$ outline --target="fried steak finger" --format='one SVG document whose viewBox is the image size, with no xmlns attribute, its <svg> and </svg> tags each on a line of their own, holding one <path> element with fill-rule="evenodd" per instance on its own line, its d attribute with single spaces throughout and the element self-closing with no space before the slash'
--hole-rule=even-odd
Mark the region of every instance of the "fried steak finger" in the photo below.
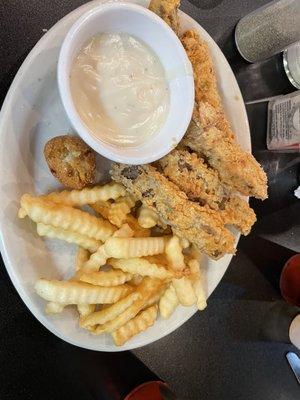
<svg viewBox="0 0 300 400">
<path fill-rule="evenodd" d="M 261 167 L 252 155 L 244 151 L 233 139 L 234 135 L 230 128 L 229 124 L 226 120 L 218 91 L 216 78 L 211 57 L 206 43 L 193 31 L 187 31 L 181 39 L 193 67 L 195 83 L 195 96 L 196 106 L 194 111 L 193 120 L 183 141 L 183 143 L 199 154 L 204 156 L 212 167 L 217 170 L 222 181 L 231 188 L 245 195 L 253 196 L 262 199 L 267 198 L 267 179 L 265 174 Z"/>
<path fill-rule="evenodd" d="M 179 33 L 179 25 L 178 12 L 178 8 L 180 4 L 180 0 L 151 0 L 149 7 L 149 9 L 159 16 L 171 27 L 173 31 L 177 34 Z"/>
<path fill-rule="evenodd" d="M 185 238 L 196 245 L 199 249 L 215 259 L 220 257 L 226 253 L 234 253 L 234 237 L 224 226 L 222 218 L 218 213 L 207 206 L 203 207 L 188 200 L 186 195 L 175 185 L 162 175 L 153 167 L 148 165 L 140 166 L 131 166 L 119 164 L 114 164 L 111 173 L 112 178 L 116 181 L 123 184 L 129 191 L 132 194 L 146 205 L 156 211 L 160 217 L 172 227 L 173 232 L 182 238 Z"/>
<path fill-rule="evenodd" d="M 233 190 L 247 196 L 253 196 L 260 199 L 267 199 L 267 178 L 265 173 L 259 164 L 251 154 L 246 152 L 235 142 L 225 137 L 221 131 L 216 128 L 212 127 L 204 131 L 194 122 L 192 122 L 183 140 L 184 144 L 200 155 L 205 157 L 211 167 L 217 171 L 222 182 Z"/>
<path fill-rule="evenodd" d="M 162 169 L 164 175 L 186 193 L 189 199 L 197 202 L 201 205 L 207 205 L 211 208 L 219 211 L 224 220 L 224 224 L 233 225 L 245 235 L 249 233 L 253 224 L 255 223 L 256 219 L 254 211 L 250 208 L 248 203 L 243 199 L 237 196 L 232 195 L 228 189 L 221 183 L 217 172 L 205 164 L 203 160 L 194 153 L 189 153 L 186 149 L 178 150 L 176 149 L 158 161 L 158 163 Z"/>
</svg>

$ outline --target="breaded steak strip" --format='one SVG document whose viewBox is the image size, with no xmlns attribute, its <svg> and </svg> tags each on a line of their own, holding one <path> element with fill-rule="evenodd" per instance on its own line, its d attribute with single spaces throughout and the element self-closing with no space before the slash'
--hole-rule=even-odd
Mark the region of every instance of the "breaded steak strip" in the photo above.
<svg viewBox="0 0 300 400">
<path fill-rule="evenodd" d="M 218 173 L 214 170 L 206 165 L 202 158 L 198 157 L 196 153 L 190 153 L 184 149 L 176 149 L 158 161 L 158 163 L 164 175 L 181 189 L 187 195 L 190 200 L 197 201 L 201 205 L 208 204 L 212 209 L 219 210 L 219 205 L 227 194 L 224 188 L 220 183 Z"/>
<path fill-rule="evenodd" d="M 158 161 L 158 163 L 164 174 L 168 179 L 178 186 L 181 190 L 185 192 L 190 200 L 196 201 L 201 205 L 207 205 L 211 208 L 219 211 L 223 218 L 224 224 L 232 224 L 245 235 L 249 233 L 253 224 L 256 220 L 255 214 L 246 201 L 239 197 L 230 194 L 227 188 L 220 183 L 218 173 L 214 170 L 206 165 L 203 160 L 194 153 L 190 153 L 185 149 L 180 150 L 176 149 Z"/>
<path fill-rule="evenodd" d="M 192 121 L 183 141 L 185 145 L 192 149 L 207 160 L 211 167 L 218 171 L 221 181 L 230 188 L 245 195 L 263 199 L 267 198 L 267 177 L 263 170 L 251 154 L 246 152 L 235 142 L 225 137 L 221 131 L 216 128 L 212 127 L 204 131 L 193 121 Z"/>
<path fill-rule="evenodd" d="M 253 225 L 256 221 L 256 216 L 253 210 L 246 201 L 236 196 L 229 198 L 224 204 L 224 210 L 219 210 L 224 220 L 224 225 L 232 225 L 238 229 L 244 235 L 249 234 Z"/>
<path fill-rule="evenodd" d="M 162 18 L 172 29 L 178 36 L 179 33 L 179 29 L 178 8 L 180 5 L 180 0 L 151 0 L 149 7 L 149 9 Z"/>
<path fill-rule="evenodd" d="M 162 219 L 170 225 L 175 234 L 192 242 L 202 251 L 211 257 L 216 259 L 227 253 L 234 253 L 234 237 L 224 226 L 222 218 L 218 213 L 206 206 L 201 206 L 188 200 L 185 194 L 175 185 L 162 175 L 153 167 L 148 165 L 140 166 L 133 166 L 114 164 L 111 171 L 111 175 L 114 180 L 123 184 L 129 191 L 132 195 L 140 200 L 146 205 L 156 211 Z"/>
<path fill-rule="evenodd" d="M 222 181 L 235 191 L 238 191 L 243 194 L 263 199 L 267 198 L 267 178 L 265 173 L 252 155 L 244 151 L 233 139 L 234 136 L 225 117 L 219 94 L 218 95 L 217 84 L 212 61 L 206 43 L 200 39 L 198 35 L 193 31 L 187 31 L 181 39 L 193 67 L 195 83 L 195 97 L 196 105 L 193 117 L 193 121 L 182 143 L 186 145 L 196 152 L 205 157 L 210 165 L 217 170 Z"/>
</svg>

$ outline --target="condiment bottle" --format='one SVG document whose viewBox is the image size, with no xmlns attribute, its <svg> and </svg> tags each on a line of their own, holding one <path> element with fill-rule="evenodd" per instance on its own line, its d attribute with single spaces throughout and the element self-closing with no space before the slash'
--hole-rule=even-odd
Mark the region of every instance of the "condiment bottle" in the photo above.
<svg viewBox="0 0 300 400">
<path fill-rule="evenodd" d="M 282 51 L 292 44 L 300 40 L 300 0 L 276 0 L 261 7 L 242 18 L 237 24 L 235 32 L 235 41 L 238 49 L 243 58 L 250 62 L 257 62 L 268 58 Z"/>
</svg>

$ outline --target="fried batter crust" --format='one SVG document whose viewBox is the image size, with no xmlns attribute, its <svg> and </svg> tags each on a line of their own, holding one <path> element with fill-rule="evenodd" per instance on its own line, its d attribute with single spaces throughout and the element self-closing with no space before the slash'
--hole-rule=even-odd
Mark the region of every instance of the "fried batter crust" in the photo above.
<svg viewBox="0 0 300 400">
<path fill-rule="evenodd" d="M 189 201 L 186 195 L 175 185 L 160 173 L 153 167 L 148 165 L 138 166 L 131 166 L 119 164 L 114 164 L 110 174 L 114 180 L 123 184 L 129 191 L 134 196 L 143 202 L 143 203 L 157 212 L 161 218 L 171 226 L 174 233 L 183 238 L 185 238 L 196 245 L 199 249 L 211 257 L 216 259 L 227 253 L 234 253 L 234 236 L 225 228 L 221 215 L 207 206 L 200 206 L 199 204 Z"/>
<path fill-rule="evenodd" d="M 158 163 L 165 176 L 180 188 L 184 192 L 185 192 L 190 200 L 196 201 L 201 205 L 207 205 L 211 208 L 220 212 L 224 222 L 224 224 L 233 225 L 245 235 L 249 233 L 253 224 L 256 220 L 255 214 L 246 201 L 240 197 L 232 195 L 225 186 L 221 184 L 218 174 L 215 170 L 207 166 L 203 159 L 199 158 L 195 153 L 189 153 L 186 149 L 178 150 L 176 149 L 158 161 Z"/>
<path fill-rule="evenodd" d="M 176 34 L 179 34 L 179 25 L 178 12 L 178 8 L 180 5 L 180 1 L 178 0 L 151 0 L 149 7 L 149 9 L 162 18 L 172 29 Z"/>
<path fill-rule="evenodd" d="M 211 57 L 206 43 L 193 31 L 187 31 L 181 39 L 193 67 L 195 83 L 195 98 L 196 104 L 193 116 L 193 120 L 182 143 L 189 147 L 196 152 L 205 157 L 210 165 L 217 170 L 221 179 L 228 187 L 245 195 L 253 196 L 262 199 L 267 198 L 267 180 L 266 175 L 261 167 L 252 155 L 244 151 L 234 140 L 234 135 L 226 118 L 223 109 L 217 87 L 217 82 Z"/>
<path fill-rule="evenodd" d="M 200 155 L 205 157 L 211 167 L 218 171 L 219 176 L 222 182 L 234 191 L 237 191 L 246 196 L 253 196 L 257 198 L 263 199 L 267 198 L 267 179 L 266 174 L 251 154 L 246 152 L 235 142 L 225 137 L 219 129 L 212 127 L 203 131 L 193 120 L 184 138 L 184 144 Z"/>
<path fill-rule="evenodd" d="M 69 188 L 76 189 L 81 189 L 90 184 L 94 183 L 96 163 L 95 153 L 83 140 L 76 136 L 63 135 L 63 136 L 54 137 L 46 143 L 44 150 L 44 154 L 51 173 L 64 185 Z"/>
</svg>

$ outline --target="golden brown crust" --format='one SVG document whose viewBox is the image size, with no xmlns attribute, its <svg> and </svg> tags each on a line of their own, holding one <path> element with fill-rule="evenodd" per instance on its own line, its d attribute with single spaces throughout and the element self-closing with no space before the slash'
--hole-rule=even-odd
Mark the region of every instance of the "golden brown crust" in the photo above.
<svg viewBox="0 0 300 400">
<path fill-rule="evenodd" d="M 84 142 L 79 137 L 75 136 L 64 135 L 55 137 L 47 142 L 44 149 L 44 154 L 51 173 L 66 187 L 74 189 L 81 189 L 88 185 L 93 184 L 95 177 L 96 159 L 94 151 Z"/>
<path fill-rule="evenodd" d="M 256 216 L 253 210 L 245 200 L 237 196 L 232 196 L 228 200 L 224 202 L 224 209 L 220 211 L 224 221 L 224 225 L 232 225 L 240 231 L 244 235 L 249 234 L 253 225 L 256 221 Z"/>
<path fill-rule="evenodd" d="M 176 149 L 158 161 L 158 163 L 164 175 L 175 184 L 184 192 L 185 192 L 190 200 L 197 201 L 201 205 L 208 204 L 213 209 L 218 210 L 219 206 L 226 194 L 225 190 L 220 183 L 218 173 L 214 170 L 206 165 L 203 160 L 194 153 L 190 153 L 184 149 Z"/>
<path fill-rule="evenodd" d="M 222 110 L 222 105 L 220 96 L 218 92 L 216 77 L 212 60 L 206 42 L 200 39 L 196 32 L 192 30 L 188 30 L 181 36 L 181 41 L 186 51 L 193 68 L 195 85 L 195 100 L 197 103 L 204 102 L 208 103 L 217 110 Z"/>
<path fill-rule="evenodd" d="M 261 167 L 252 155 L 244 151 L 234 140 L 234 135 L 226 118 L 218 91 L 217 82 L 211 57 L 206 43 L 193 31 L 187 31 L 181 39 L 193 67 L 195 83 L 195 98 L 196 104 L 193 116 L 193 120 L 184 138 L 182 143 L 206 158 L 211 167 L 217 170 L 222 181 L 225 184 L 230 188 L 243 194 L 263 199 L 267 198 L 267 179 L 266 175 Z"/>
<path fill-rule="evenodd" d="M 253 224 L 256 220 L 255 214 L 246 201 L 237 196 L 232 195 L 221 183 L 217 172 L 205 164 L 204 160 L 200 158 L 194 153 L 189 153 L 186 149 L 178 150 L 176 149 L 157 162 L 161 168 L 165 176 L 175 184 L 184 192 L 185 192 L 190 200 L 196 201 L 202 205 L 208 205 L 209 207 L 218 211 L 222 217 L 225 225 L 233 225 L 245 235 L 249 233 Z"/>
<path fill-rule="evenodd" d="M 130 193 L 149 207 L 155 210 L 163 220 L 171 226 L 174 233 L 183 238 L 185 238 L 196 245 L 199 249 L 213 258 L 218 258 L 227 253 L 234 253 L 234 237 L 224 226 L 223 220 L 221 215 L 207 206 L 201 206 L 188 200 L 186 195 L 175 185 L 169 181 L 153 167 L 148 165 L 140 166 L 133 166 L 114 164 L 111 172 L 112 178 L 116 181 L 121 183 L 128 189 Z"/>
<path fill-rule="evenodd" d="M 149 9 L 159 16 L 171 27 L 173 31 L 177 34 L 179 33 L 179 28 L 178 9 L 180 5 L 180 1 L 178 0 L 151 0 L 149 7 Z"/>
<path fill-rule="evenodd" d="M 251 196 L 261 199 L 267 198 L 267 178 L 265 173 L 252 155 L 246 152 L 235 142 L 225 137 L 221 131 L 214 127 L 208 129 L 204 131 L 192 122 L 183 140 L 184 144 L 206 158 L 211 167 L 218 171 L 221 181 L 234 191 L 237 191 L 244 195 Z"/>
</svg>

